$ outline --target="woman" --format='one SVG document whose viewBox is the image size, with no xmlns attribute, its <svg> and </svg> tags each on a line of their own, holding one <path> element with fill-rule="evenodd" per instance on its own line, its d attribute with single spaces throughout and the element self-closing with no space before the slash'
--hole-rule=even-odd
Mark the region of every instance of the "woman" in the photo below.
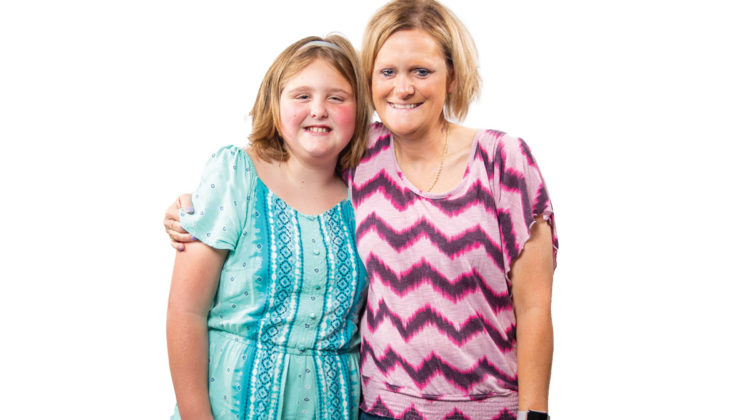
<svg viewBox="0 0 750 420">
<path fill-rule="evenodd" d="M 468 32 L 452 13 L 434 0 L 395 0 L 378 11 L 367 26 L 362 52 L 364 69 L 369 78 L 373 104 L 382 122 L 371 127 L 369 148 L 359 166 L 347 174 L 355 211 L 358 251 L 367 269 L 370 282 L 365 315 L 362 321 L 362 418 L 486 419 L 546 418 L 553 341 L 550 311 L 552 279 L 556 249 L 552 209 L 541 175 L 528 147 L 520 140 L 496 131 L 471 129 L 450 121 L 450 117 L 461 121 L 479 92 L 475 48 Z M 173 240 L 184 240 L 173 221 L 180 200 L 169 209 L 164 223 Z"/>
</svg>

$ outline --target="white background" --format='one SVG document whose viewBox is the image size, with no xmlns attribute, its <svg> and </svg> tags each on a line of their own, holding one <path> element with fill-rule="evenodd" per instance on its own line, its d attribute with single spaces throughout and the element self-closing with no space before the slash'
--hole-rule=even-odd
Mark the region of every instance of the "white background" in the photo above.
<svg viewBox="0 0 750 420">
<path fill-rule="evenodd" d="M 499 129 L 526 139 L 543 169 L 555 207 L 561 246 L 554 290 L 555 352 L 550 407 L 555 419 L 707 418 L 739 412 L 738 418 L 748 418 L 748 294 L 747 153 L 744 146 L 750 139 L 750 16 L 737 1 L 445 1 L 471 30 L 479 49 L 484 91 L 466 122 L 467 126 Z M 243 144 L 250 129 L 248 114 L 263 72 L 283 47 L 304 36 L 340 31 L 359 46 L 365 23 L 383 1 L 142 1 L 28 1 L 3 2 L 0 8 L 0 229 L 3 240 L 0 269 L 2 418 L 165 419 L 171 413 L 174 400 L 167 364 L 164 323 L 173 252 L 161 227 L 162 212 L 178 193 L 194 189 L 206 158 L 222 144 Z"/>
</svg>

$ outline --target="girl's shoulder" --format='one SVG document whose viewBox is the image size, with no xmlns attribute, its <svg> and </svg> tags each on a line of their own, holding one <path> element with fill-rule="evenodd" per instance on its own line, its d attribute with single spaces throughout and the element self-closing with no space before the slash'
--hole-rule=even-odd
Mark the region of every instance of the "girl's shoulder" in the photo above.
<svg viewBox="0 0 750 420">
<path fill-rule="evenodd" d="M 242 148 L 236 145 L 227 145 L 220 148 L 211 155 L 211 159 L 220 163 L 222 162 L 231 164 L 232 169 L 237 169 L 232 166 L 239 164 L 246 166 L 254 166 L 253 162 L 248 153 L 250 149 Z"/>
<path fill-rule="evenodd" d="M 194 190 L 192 198 L 195 211 L 191 214 L 180 213 L 181 223 L 184 229 L 201 241 L 214 248 L 234 250 L 246 220 L 257 178 L 252 162 L 244 150 L 233 145 L 223 147 L 212 153 L 206 164 L 198 187 Z"/>
</svg>

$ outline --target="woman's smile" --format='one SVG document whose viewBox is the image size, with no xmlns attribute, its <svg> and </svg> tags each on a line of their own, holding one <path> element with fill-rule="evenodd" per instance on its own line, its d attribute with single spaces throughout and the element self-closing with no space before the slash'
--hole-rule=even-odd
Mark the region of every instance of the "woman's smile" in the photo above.
<svg viewBox="0 0 750 420">
<path fill-rule="evenodd" d="M 400 110 L 410 110 L 415 108 L 421 105 L 421 103 L 405 104 L 393 103 L 389 102 L 389 106 L 395 109 Z"/>
</svg>

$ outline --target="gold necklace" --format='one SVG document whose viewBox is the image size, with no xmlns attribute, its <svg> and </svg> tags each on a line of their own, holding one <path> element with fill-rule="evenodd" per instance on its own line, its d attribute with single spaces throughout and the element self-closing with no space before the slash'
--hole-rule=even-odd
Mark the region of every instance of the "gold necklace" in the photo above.
<svg viewBox="0 0 750 420">
<path fill-rule="evenodd" d="M 431 192 L 438 180 L 441 174 L 444 164 L 447 153 L 448 133 L 448 127 L 446 123 L 445 130 L 445 136 L 443 152 L 439 167 L 436 173 L 432 183 L 426 192 Z"/>
</svg>

